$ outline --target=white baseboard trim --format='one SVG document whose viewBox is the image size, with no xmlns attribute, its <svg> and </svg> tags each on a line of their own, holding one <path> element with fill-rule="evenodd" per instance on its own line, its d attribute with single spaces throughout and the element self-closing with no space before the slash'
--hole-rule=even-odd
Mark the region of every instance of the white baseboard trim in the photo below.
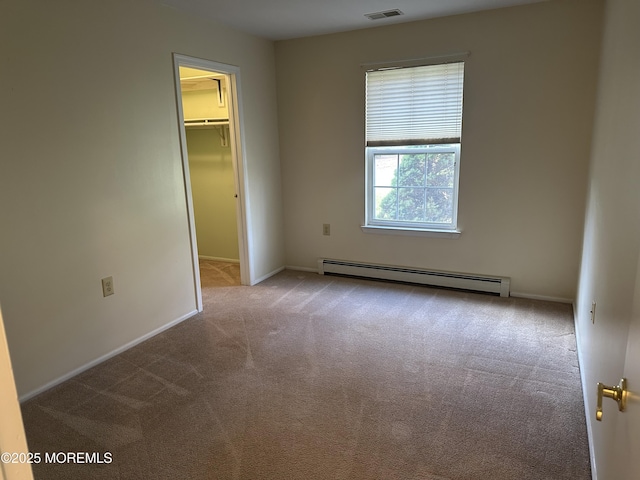
<svg viewBox="0 0 640 480">
<path fill-rule="evenodd" d="M 284 270 L 285 268 L 286 267 L 282 266 L 263 276 L 259 278 L 254 280 L 255 281 L 251 284 L 252 286 L 262 282 L 263 281 Z"/>
<path fill-rule="evenodd" d="M 19 397 L 19 402 L 24 402 L 60 384 L 97 365 L 147 340 L 180 323 L 198 313 L 196 309 L 166 324 L 161 327 L 150 332 L 88 363 L 65 374 L 58 378 Z"/>
<path fill-rule="evenodd" d="M 304 267 L 288 265 L 284 268 L 288 270 L 299 271 L 310 272 L 314 273 L 318 273 L 318 269 L 316 268 Z"/>
<path fill-rule="evenodd" d="M 567 298 L 540 295 L 530 294 L 519 292 L 513 292 L 513 291 L 509 293 L 511 297 L 523 298 L 537 300 L 549 301 L 553 302 L 569 304 L 573 304 L 575 300 Z"/>
<path fill-rule="evenodd" d="M 594 392 L 595 388 L 590 392 L 587 386 L 585 374 L 583 367 L 584 364 L 580 338 L 580 331 L 578 327 L 578 321 L 576 304 L 573 301 L 574 324 L 577 352 L 581 381 L 586 421 L 588 442 L 592 476 L 592 480 L 597 480 L 597 469 L 593 439 L 593 428 L 592 417 L 590 414 L 588 399 Z"/>
<path fill-rule="evenodd" d="M 202 260 L 208 260 L 225 262 L 230 263 L 240 263 L 240 259 L 233 259 L 221 257 L 216 257 L 200 255 L 197 257 Z"/>
</svg>

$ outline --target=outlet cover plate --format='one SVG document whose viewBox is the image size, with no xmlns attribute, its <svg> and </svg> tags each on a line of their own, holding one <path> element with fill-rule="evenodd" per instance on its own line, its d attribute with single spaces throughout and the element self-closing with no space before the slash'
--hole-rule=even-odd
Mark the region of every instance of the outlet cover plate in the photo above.
<svg viewBox="0 0 640 480">
<path fill-rule="evenodd" d="M 111 276 L 102 279 L 102 282 L 103 296 L 106 297 L 114 294 L 113 276 L 112 278 Z"/>
</svg>

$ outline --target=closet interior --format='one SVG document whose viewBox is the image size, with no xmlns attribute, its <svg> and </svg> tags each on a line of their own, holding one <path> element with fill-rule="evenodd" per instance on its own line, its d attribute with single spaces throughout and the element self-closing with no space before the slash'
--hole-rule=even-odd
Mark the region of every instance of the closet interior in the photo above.
<svg viewBox="0 0 640 480">
<path fill-rule="evenodd" d="M 229 136 L 228 77 L 224 74 L 180 66 L 180 79 L 191 187 L 195 221 L 198 252 L 200 258 L 235 262 L 239 262 L 234 171 Z"/>
</svg>

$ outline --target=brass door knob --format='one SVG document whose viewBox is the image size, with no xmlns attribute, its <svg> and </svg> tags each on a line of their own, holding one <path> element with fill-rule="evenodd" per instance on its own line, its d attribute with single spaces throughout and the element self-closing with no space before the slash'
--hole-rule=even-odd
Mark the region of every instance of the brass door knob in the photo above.
<svg viewBox="0 0 640 480">
<path fill-rule="evenodd" d="M 602 405 L 602 401 L 603 397 L 611 398 L 618 402 L 619 411 L 624 411 L 626 407 L 626 402 L 628 390 L 627 389 L 627 378 L 622 378 L 619 385 L 613 387 L 607 386 L 599 382 L 597 385 L 597 401 L 596 420 L 601 421 L 603 416 Z"/>
</svg>

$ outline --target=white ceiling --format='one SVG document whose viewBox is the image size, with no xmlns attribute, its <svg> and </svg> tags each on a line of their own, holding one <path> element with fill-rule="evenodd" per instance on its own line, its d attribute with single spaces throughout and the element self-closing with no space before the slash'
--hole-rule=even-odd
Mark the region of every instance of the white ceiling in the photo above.
<svg viewBox="0 0 640 480">
<path fill-rule="evenodd" d="M 157 0 L 164 5 L 202 17 L 214 19 L 241 31 L 272 40 L 279 40 L 359 29 L 478 11 L 539 2 L 544 0 Z M 400 9 L 405 15 L 374 21 L 370 20 L 363 15 L 393 9 Z"/>
</svg>

